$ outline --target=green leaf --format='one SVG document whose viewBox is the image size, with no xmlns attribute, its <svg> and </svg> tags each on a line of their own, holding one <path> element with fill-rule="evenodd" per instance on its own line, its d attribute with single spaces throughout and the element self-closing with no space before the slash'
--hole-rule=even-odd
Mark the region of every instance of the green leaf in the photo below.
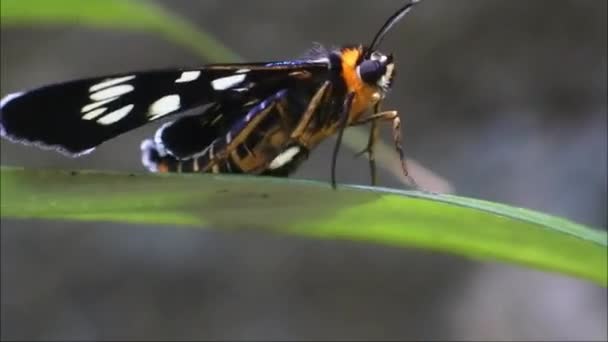
<svg viewBox="0 0 608 342">
<path fill-rule="evenodd" d="M 337 191 L 322 183 L 254 177 L 199 175 L 132 175 L 89 172 L 74 174 L 58 171 L 33 171 L 3 168 L 0 172 L 0 217 L 7 218 L 123 222 L 142 224 L 163 224 L 220 229 L 251 229 L 325 239 L 338 239 L 364 241 L 400 247 L 415 247 L 456 254 L 480 260 L 499 260 L 580 277 L 607 286 L 607 236 L 605 232 L 588 228 L 566 220 L 523 209 L 461 197 L 350 186 L 343 186 Z M 0 23 L 3 27 L 25 25 L 78 25 L 95 28 L 132 30 L 156 34 L 197 53 L 206 60 L 227 62 L 242 60 L 239 56 L 225 47 L 211 36 L 181 18 L 150 2 L 126 0 L 0 0 Z M 363 132 L 351 130 L 345 142 L 356 150 L 366 144 Z M 388 161 L 378 165 L 391 169 Z"/>
<path fill-rule="evenodd" d="M 324 239 L 363 241 L 399 247 L 414 247 L 450 253 L 480 260 L 498 260 L 580 277 L 607 287 L 607 254 L 608 238 L 606 232 L 588 228 L 567 220 L 520 208 L 462 197 L 410 191 L 402 191 L 354 186 L 340 186 L 336 192 L 326 183 L 248 176 L 181 174 L 122 174 L 118 173 L 49 171 L 3 168 L 0 172 L 1 218 L 7 218 L 118 222 L 149 225 L 162 224 L 177 226 L 238 230 L 254 230 Z"/>
<path fill-rule="evenodd" d="M 214 38 L 176 15 L 151 2 L 130 0 L 14 0 L 1 0 L 0 5 L 0 22 L 1 26 L 50 25 L 78 25 L 95 28 L 112 29 L 121 29 L 155 33 L 164 37 L 171 41 L 195 52 L 205 59 L 211 61 L 236 61 L 240 59 L 238 55 L 228 49 Z"/>
</svg>

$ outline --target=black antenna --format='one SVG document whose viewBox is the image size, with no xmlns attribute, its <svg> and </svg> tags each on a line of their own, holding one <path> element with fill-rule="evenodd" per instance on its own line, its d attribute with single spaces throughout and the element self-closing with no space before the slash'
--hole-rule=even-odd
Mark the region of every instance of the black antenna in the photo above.
<svg viewBox="0 0 608 342">
<path fill-rule="evenodd" d="M 388 31 L 400 20 L 411 10 L 413 6 L 423 0 L 410 0 L 408 3 L 398 10 L 390 17 L 387 20 L 382 27 L 377 33 L 368 48 L 364 56 L 364 59 L 367 59 L 380 43 Z"/>
</svg>

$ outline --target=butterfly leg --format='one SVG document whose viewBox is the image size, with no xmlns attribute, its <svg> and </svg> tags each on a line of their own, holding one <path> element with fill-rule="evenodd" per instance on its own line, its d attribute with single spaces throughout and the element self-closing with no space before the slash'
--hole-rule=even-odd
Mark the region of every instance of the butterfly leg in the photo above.
<svg viewBox="0 0 608 342">
<path fill-rule="evenodd" d="M 372 120 L 371 123 L 370 132 L 368 142 L 365 148 L 359 152 L 354 155 L 358 157 L 366 153 L 367 153 L 369 162 L 371 183 L 372 186 L 375 186 L 377 181 L 374 147 L 378 137 L 378 126 L 376 120 Z M 381 102 L 378 102 L 374 107 L 374 114 L 380 113 Z"/>
<path fill-rule="evenodd" d="M 336 189 L 336 179 L 335 175 L 337 158 L 343 135 L 345 128 L 347 127 L 348 119 L 355 96 L 355 93 L 350 93 L 346 95 L 341 114 L 339 121 L 339 129 L 338 134 L 334 148 L 332 156 L 331 173 L 331 180 L 332 188 Z"/>
<path fill-rule="evenodd" d="M 402 145 L 401 130 L 401 122 L 397 111 L 383 111 L 385 112 L 376 113 L 360 120 L 360 121 L 354 123 L 353 126 L 365 124 L 371 122 L 375 122 L 379 120 L 384 121 L 388 121 L 392 122 L 392 129 L 393 137 L 395 148 L 399 155 L 402 169 L 404 175 L 408 180 L 412 186 L 417 187 L 415 180 L 409 175 L 409 173 Z"/>
<path fill-rule="evenodd" d="M 299 140 L 308 126 L 324 96 L 326 94 L 327 90 L 331 83 L 327 80 L 315 93 L 310 101 L 306 110 L 302 116 L 296 127 L 293 131 L 291 135 L 291 139 Z"/>
</svg>

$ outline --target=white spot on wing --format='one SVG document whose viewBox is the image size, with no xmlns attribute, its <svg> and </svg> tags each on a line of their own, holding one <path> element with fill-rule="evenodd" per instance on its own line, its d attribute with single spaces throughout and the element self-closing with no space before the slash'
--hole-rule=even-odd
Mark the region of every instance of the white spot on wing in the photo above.
<svg viewBox="0 0 608 342">
<path fill-rule="evenodd" d="M 91 111 L 86 114 L 81 118 L 84 120 L 92 120 L 96 118 L 105 112 L 107 109 L 106 107 L 102 107 Z"/>
<path fill-rule="evenodd" d="M 90 87 L 89 90 L 92 93 L 105 88 L 122 83 L 123 83 L 132 79 L 136 77 L 133 75 L 128 76 L 109 79 L 101 82 Z"/>
<path fill-rule="evenodd" d="M 282 152 L 276 157 L 275 157 L 269 165 L 269 169 L 273 170 L 279 168 L 283 166 L 289 162 L 299 153 L 300 149 L 300 147 L 296 146 L 292 146 Z"/>
<path fill-rule="evenodd" d="M 18 93 L 10 93 L 0 100 L 0 108 L 4 107 L 7 104 L 14 99 L 21 96 L 24 93 L 20 92 Z"/>
<path fill-rule="evenodd" d="M 219 78 L 211 82 L 212 86 L 215 90 L 224 90 L 230 88 L 239 84 L 246 78 L 246 74 L 239 74 L 235 75 Z"/>
<path fill-rule="evenodd" d="M 150 106 L 148 115 L 150 116 L 149 120 L 153 120 L 168 114 L 177 110 L 180 108 L 180 99 L 179 95 L 174 94 L 168 95 L 161 98 L 157 100 Z"/>
<path fill-rule="evenodd" d="M 131 110 L 133 109 L 134 105 L 130 104 L 112 112 L 104 116 L 97 120 L 98 123 L 104 125 L 110 125 L 115 123 L 119 121 L 127 115 L 128 115 Z"/>
<path fill-rule="evenodd" d="M 250 69 L 242 68 L 244 69 L 239 69 L 234 73 L 239 74 L 247 73 L 252 70 Z"/>
<path fill-rule="evenodd" d="M 90 98 L 95 101 L 102 101 L 111 98 L 120 96 L 130 92 L 134 90 L 134 87 L 131 85 L 119 85 L 101 90 L 90 95 Z"/>
<path fill-rule="evenodd" d="M 202 71 L 186 71 L 181 74 L 181 76 L 176 81 L 175 79 L 175 83 L 181 83 L 190 82 L 196 80 L 200 76 L 201 72 Z"/>
<path fill-rule="evenodd" d="M 96 102 L 91 103 L 84 106 L 81 110 L 82 113 L 84 113 L 92 110 L 101 106 L 114 100 L 118 98 L 119 97 L 113 97 L 108 99 Z"/>
</svg>

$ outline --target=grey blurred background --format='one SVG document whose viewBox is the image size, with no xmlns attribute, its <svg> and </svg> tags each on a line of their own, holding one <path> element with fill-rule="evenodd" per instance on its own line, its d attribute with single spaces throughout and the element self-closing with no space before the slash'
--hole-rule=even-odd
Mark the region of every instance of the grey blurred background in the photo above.
<svg viewBox="0 0 608 342">
<path fill-rule="evenodd" d="M 269 235 L 88 223 L 1 221 L 1 339 L 234 339 L 479 340 L 607 340 L 607 290 L 576 279 L 497 263 L 480 263 L 449 255 L 344 242 L 316 241 Z M 385 39 L 381 50 L 396 54 L 398 73 L 394 89 L 384 108 L 400 109 L 408 157 L 448 182 L 453 193 L 544 211 L 602 229 L 607 227 L 607 1 L 597 0 L 545 0 L 523 1 L 487 0 L 426 0 Z M 329 45 L 368 41 L 386 18 L 402 1 L 277 0 L 249 1 L 241 0 L 155 1 L 191 21 L 252 62 L 300 57 L 314 41 Z M 72 27 L 4 29 L 0 33 L 1 94 L 67 79 L 152 68 L 204 64 L 194 53 L 151 34 Z M 89 156 L 77 160 L 1 141 L 1 164 L 40 167 L 143 171 L 139 163 L 139 142 L 156 130 L 153 124 L 111 141 Z M 332 139 L 320 147 L 293 177 L 327 181 Z M 341 182 L 368 184 L 368 169 L 365 160 L 351 158 L 353 151 L 344 149 L 338 164 Z M 380 172 L 380 185 L 401 188 L 405 186 L 385 169 Z M 384 128 L 382 137 L 389 143 L 389 129 Z"/>
</svg>

